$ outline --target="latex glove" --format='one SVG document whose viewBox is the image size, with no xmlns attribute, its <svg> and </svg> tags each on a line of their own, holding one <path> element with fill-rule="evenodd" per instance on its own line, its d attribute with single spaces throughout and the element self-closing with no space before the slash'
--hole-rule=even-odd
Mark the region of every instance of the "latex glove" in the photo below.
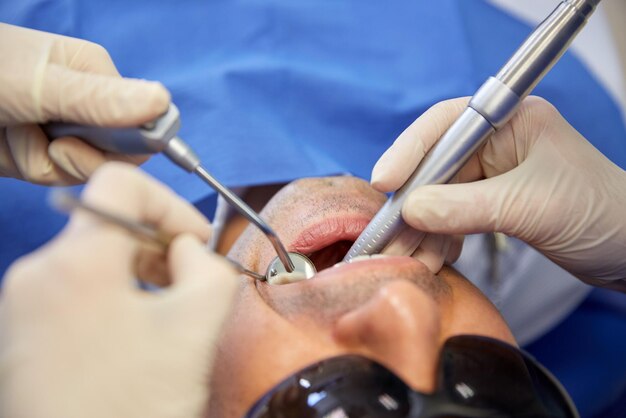
<svg viewBox="0 0 626 418">
<path fill-rule="evenodd" d="M 469 184 L 428 185 L 418 188 L 408 196 L 403 209 L 405 222 L 420 230 L 446 234 L 466 234 L 495 231 L 520 238 L 536 248 L 553 261 L 587 283 L 626 291 L 626 220 L 623 215 L 626 204 L 626 173 L 606 158 L 587 141 L 545 100 L 529 96 L 507 125 L 494 134 L 458 174 L 455 181 Z M 381 158 L 373 171 L 372 182 L 377 189 L 387 192 L 399 188 L 412 172 L 425 154 L 464 109 L 469 99 L 465 98 L 439 103 L 422 115 Z"/>
<path fill-rule="evenodd" d="M 159 83 L 121 78 L 107 51 L 99 45 L 87 41 L 18 27 L 0 23 L 0 135 L 0 176 L 17 178 L 41 184 L 72 184 L 84 181 L 99 165 L 108 160 L 124 160 L 138 164 L 146 160 L 147 156 L 127 156 L 100 151 L 73 137 L 60 138 L 50 143 L 38 124 L 54 120 L 112 127 L 138 126 L 157 117 L 166 111 L 170 100 L 169 92 Z"/>
<path fill-rule="evenodd" d="M 16 262 L 7 273 L 0 301 L 0 417 L 82 418 L 87 417 L 198 417 L 207 402 L 207 388 L 215 341 L 238 284 L 235 273 L 223 258 L 206 251 L 202 243 L 209 237 L 209 223 L 192 206 L 179 199 L 168 189 L 121 163 L 110 163 L 95 173 L 83 196 L 84 200 L 113 212 L 154 224 L 171 233 L 188 233 L 177 236 L 169 248 L 167 257 L 172 286 L 150 294 L 139 290 L 134 283 L 134 264 L 142 245 L 128 232 L 78 210 L 59 236 L 40 250 Z"/>
<path fill-rule="evenodd" d="M 391 147 L 383 154 L 372 171 L 371 184 L 374 188 L 384 193 L 393 192 L 402 186 L 434 143 L 454 120 L 455 115 L 459 114 L 464 109 L 467 102 L 462 100 L 457 101 L 443 102 L 432 107 L 402 132 Z M 449 234 L 427 233 L 412 256 L 422 262 L 434 273 L 438 273 L 444 263 L 450 264 L 457 260 L 461 253 L 464 237 L 460 234 Z M 405 243 L 413 242 L 413 236 L 418 235 L 409 230 L 405 230 L 396 242 Z M 384 252 L 390 255 L 402 255 L 394 249 Z M 445 105 L 447 109 L 439 109 Z"/>
</svg>

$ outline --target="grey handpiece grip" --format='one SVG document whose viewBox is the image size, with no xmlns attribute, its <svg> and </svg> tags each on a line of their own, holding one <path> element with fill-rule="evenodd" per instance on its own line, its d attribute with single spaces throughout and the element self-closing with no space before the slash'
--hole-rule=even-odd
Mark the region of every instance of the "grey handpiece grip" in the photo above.
<svg viewBox="0 0 626 418">
<path fill-rule="evenodd" d="M 67 136 L 72 136 L 80 138 L 100 150 L 125 154 L 151 154 L 163 151 L 171 139 L 176 136 L 180 126 L 179 112 L 175 104 L 170 104 L 167 112 L 158 118 L 140 127 L 120 128 L 100 127 L 60 122 L 52 122 L 41 126 L 51 140 Z"/>
<path fill-rule="evenodd" d="M 433 184 L 440 184 L 448 182 L 473 153 L 495 129 L 486 119 L 472 108 L 468 107 L 460 117 L 448 130 L 401 189 L 388 199 L 383 207 L 369 224 L 367 229 L 357 240 L 345 258 L 349 260 L 360 255 L 381 253 L 384 249 L 388 255 L 408 255 L 419 245 L 424 234 L 406 227 L 401 215 L 403 203 L 408 193 L 420 185 Z M 411 231 L 410 235 L 404 231 Z M 395 248 L 390 248 L 395 244 Z"/>
<path fill-rule="evenodd" d="M 384 252 L 391 255 L 410 255 L 425 235 L 406 226 L 401 215 L 402 205 L 408 193 L 418 186 L 428 184 L 439 184 L 448 182 L 492 132 L 505 124 L 511 117 L 519 104 L 557 61 L 593 12 L 600 0 L 564 0 L 545 21 L 538 26 L 495 77 L 491 77 L 472 98 L 468 107 L 434 147 L 402 188 L 391 197 L 358 238 L 343 260 L 350 262 L 354 257 Z"/>
</svg>

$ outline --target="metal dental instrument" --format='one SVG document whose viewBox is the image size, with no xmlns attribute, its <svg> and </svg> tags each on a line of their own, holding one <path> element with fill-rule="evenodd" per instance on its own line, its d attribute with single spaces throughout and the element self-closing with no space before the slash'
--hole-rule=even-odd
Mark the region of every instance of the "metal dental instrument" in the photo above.
<svg viewBox="0 0 626 418">
<path fill-rule="evenodd" d="M 293 272 L 295 267 L 287 251 L 275 232 L 263 219 L 232 191 L 220 183 L 202 166 L 199 158 L 191 148 L 181 139 L 177 135 L 180 125 L 179 111 L 174 104 L 170 104 L 168 111 L 163 115 L 155 120 L 139 128 L 104 128 L 74 124 L 53 122 L 42 126 L 44 130 L 51 139 L 66 136 L 76 136 L 86 141 L 97 148 L 112 152 L 127 154 L 141 154 L 162 152 L 174 163 L 189 172 L 194 173 L 207 183 L 215 190 L 244 217 L 261 230 L 270 241 L 286 271 Z"/>
<path fill-rule="evenodd" d="M 407 226 L 402 219 L 401 209 L 408 194 L 420 185 L 448 183 L 453 177 L 490 135 L 509 121 L 523 100 L 558 60 L 594 11 L 600 0 L 565 0 L 537 27 L 496 75 L 488 79 L 473 96 L 466 109 L 430 151 L 406 182 L 386 203 L 360 235 L 343 260 L 349 262 L 356 256 L 383 253 L 398 255 L 411 255 L 419 245 L 425 234 Z"/>
<path fill-rule="evenodd" d="M 162 230 L 158 229 L 152 225 L 133 220 L 104 210 L 82 201 L 67 190 L 54 189 L 50 192 L 49 201 L 52 207 L 61 212 L 68 214 L 77 209 L 83 210 L 105 221 L 123 228 L 139 237 L 144 239 L 157 245 L 160 250 L 166 250 L 175 236 Z M 226 258 L 234 267 L 238 272 L 248 275 L 258 280 L 265 280 L 266 276 L 261 275 L 244 267 L 240 264 L 232 259 Z"/>
<path fill-rule="evenodd" d="M 313 263 L 303 254 L 291 252 L 289 256 L 295 267 L 295 272 L 303 274 L 306 279 L 310 279 L 315 275 L 317 271 Z M 283 273 L 291 273 L 286 271 L 283 264 L 282 266 L 277 257 L 269 264 L 265 278 L 263 279 L 269 282 L 271 278 Z"/>
</svg>

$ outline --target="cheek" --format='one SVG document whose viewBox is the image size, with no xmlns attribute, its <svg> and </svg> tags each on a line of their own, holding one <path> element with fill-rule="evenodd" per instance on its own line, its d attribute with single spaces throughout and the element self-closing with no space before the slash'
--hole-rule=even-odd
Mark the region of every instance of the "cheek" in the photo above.
<svg viewBox="0 0 626 418">
<path fill-rule="evenodd" d="M 338 354 L 336 347 L 327 343 L 327 339 L 317 337 L 317 333 L 295 327 L 283 319 L 261 302 L 259 297 L 246 289 L 238 300 L 232 314 L 225 324 L 218 344 L 210 386 L 210 416 L 242 416 L 255 401 L 280 381 L 305 366 L 315 362 L 322 358 L 331 357 Z"/>
<path fill-rule="evenodd" d="M 506 342 L 515 346 L 517 343 L 508 326 L 494 306 L 480 306 L 476 307 L 466 306 L 462 309 L 457 309 L 457 313 L 451 321 L 447 332 L 448 336 L 467 334 L 479 335 L 491 337 Z"/>
<path fill-rule="evenodd" d="M 456 282 L 452 284 L 454 302 L 453 307 L 448 313 L 448 317 L 446 329 L 444 333 L 446 337 L 462 334 L 470 334 L 486 336 L 501 340 L 513 345 L 517 345 L 516 341 L 505 321 L 495 306 L 476 288 L 468 281 L 464 279 L 454 278 L 448 280 Z"/>
<path fill-rule="evenodd" d="M 243 232 L 237 239 L 228 252 L 227 256 L 239 262 L 246 267 L 251 268 L 255 268 L 260 256 L 260 248 L 262 248 L 259 241 L 263 238 L 258 233 L 255 227 L 248 225 Z"/>
<path fill-rule="evenodd" d="M 241 234 L 228 253 L 228 257 L 232 258 L 240 263 L 245 267 L 264 275 L 268 266 L 269 260 L 272 260 L 276 255 L 276 253 L 267 237 L 266 237 L 254 226 L 248 225 L 242 234 Z M 283 243 L 288 242 L 289 236 L 283 234 L 281 230 L 277 228 L 275 229 Z"/>
<path fill-rule="evenodd" d="M 270 342 L 273 338 L 271 330 L 262 315 L 255 316 L 248 313 L 255 308 L 253 302 L 244 296 L 240 296 L 234 306 L 231 314 L 224 324 L 218 343 L 210 385 L 210 417 L 235 416 L 242 416 L 245 412 L 246 407 L 254 402 L 256 394 L 255 389 L 266 372 L 263 367 L 266 363 L 253 364 L 255 359 L 262 357 L 271 359 L 272 348 Z"/>
</svg>

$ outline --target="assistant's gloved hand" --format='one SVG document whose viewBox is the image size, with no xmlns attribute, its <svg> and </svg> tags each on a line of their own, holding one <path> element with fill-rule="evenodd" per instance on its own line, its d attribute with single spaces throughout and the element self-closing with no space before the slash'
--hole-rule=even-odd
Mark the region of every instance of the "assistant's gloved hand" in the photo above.
<svg viewBox="0 0 626 418">
<path fill-rule="evenodd" d="M 127 156 L 100 151 L 73 137 L 59 138 L 51 143 L 38 125 L 53 120 L 111 127 L 138 126 L 157 117 L 166 111 L 170 100 L 169 92 L 159 83 L 121 78 L 107 51 L 99 45 L 86 41 L 0 23 L 0 136 L 0 176 L 17 178 L 41 184 L 72 184 L 83 182 L 99 165 L 108 160 L 123 160 L 137 164 L 146 160 L 147 156 Z"/>
<path fill-rule="evenodd" d="M 7 273 L 0 299 L 0 417 L 96 418 L 125 417 L 198 417 L 208 401 L 207 389 L 215 342 L 238 283 L 235 272 L 224 259 L 208 252 L 202 244 L 211 235 L 209 222 L 190 205 L 179 199 L 169 190 L 126 164 L 109 163 L 94 174 L 82 198 L 87 202 L 111 212 L 152 224 L 176 236 L 167 253 L 167 265 L 172 285 L 153 293 L 142 292 L 135 285 L 136 265 L 143 249 L 139 240 L 126 231 L 79 210 L 73 214 L 68 225 L 58 237 L 36 252 L 16 262 Z"/>
<path fill-rule="evenodd" d="M 422 186 L 408 197 L 403 209 L 403 217 L 408 224 L 420 230 L 442 234 L 462 234 L 497 231 L 520 238 L 535 247 L 553 261 L 587 283 L 626 291 L 626 173 L 606 158 L 569 125 L 552 105 L 538 97 L 528 97 L 508 124 L 493 135 L 454 178 L 455 184 Z M 465 108 L 468 98 L 441 102 L 427 111 L 409 127 L 380 159 L 372 173 L 372 183 L 379 191 L 397 190 L 413 171 L 425 154 Z"/>
</svg>

